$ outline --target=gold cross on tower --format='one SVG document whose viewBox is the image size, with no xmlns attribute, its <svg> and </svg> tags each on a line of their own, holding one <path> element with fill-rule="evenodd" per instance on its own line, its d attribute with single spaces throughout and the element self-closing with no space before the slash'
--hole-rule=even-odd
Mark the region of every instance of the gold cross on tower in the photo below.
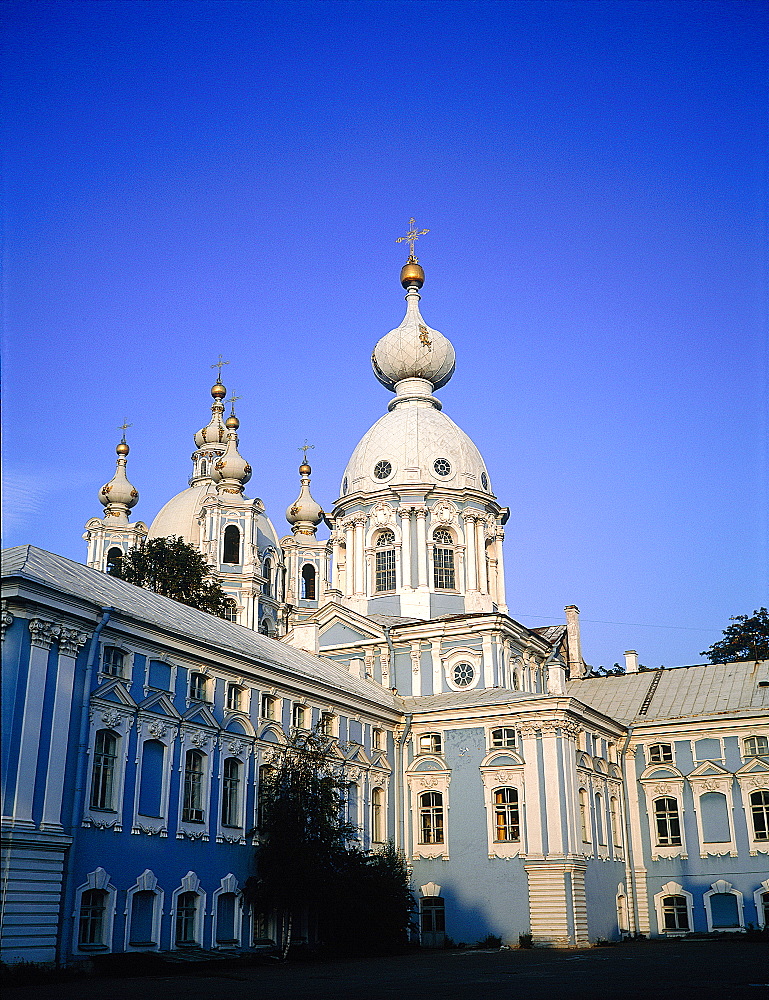
<svg viewBox="0 0 769 1000">
<path fill-rule="evenodd" d="M 211 365 L 211 368 L 218 368 L 218 372 L 217 381 L 221 382 L 221 370 L 224 365 L 229 364 L 229 361 L 223 360 L 223 356 L 221 353 L 217 362 Z"/>
<path fill-rule="evenodd" d="M 419 263 L 414 254 L 414 245 L 416 240 L 421 236 L 430 232 L 427 228 L 417 232 L 414 218 L 410 218 L 410 231 L 404 236 L 396 239 L 396 243 L 404 242 L 408 242 L 410 250 L 408 263 Z"/>
<path fill-rule="evenodd" d="M 306 455 L 306 451 L 314 449 L 315 445 L 309 445 L 306 438 L 304 445 L 299 447 L 298 450 L 302 450 L 304 453 L 304 461 L 306 462 L 307 457 Z"/>
<path fill-rule="evenodd" d="M 123 422 L 125 423 L 117 428 L 123 431 L 122 438 L 122 442 L 125 442 L 125 430 L 132 426 L 132 423 Z"/>
<path fill-rule="evenodd" d="M 234 406 L 235 402 L 241 398 L 241 397 L 234 394 L 231 397 L 227 399 L 227 402 L 231 404 L 231 411 L 234 416 Z"/>
</svg>

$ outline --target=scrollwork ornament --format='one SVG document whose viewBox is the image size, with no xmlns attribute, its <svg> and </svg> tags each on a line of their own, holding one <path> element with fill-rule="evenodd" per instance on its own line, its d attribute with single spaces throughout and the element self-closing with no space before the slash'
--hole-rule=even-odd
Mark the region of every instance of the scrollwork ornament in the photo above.
<svg viewBox="0 0 769 1000">
<path fill-rule="evenodd" d="M 31 637 L 31 646 L 41 648 L 47 650 L 51 649 L 53 642 L 59 635 L 61 631 L 61 627 L 55 623 L 36 618 L 29 620 L 28 625 Z"/>
<path fill-rule="evenodd" d="M 157 739 L 163 738 L 167 735 L 168 728 L 165 724 L 159 721 L 150 721 L 147 728 L 150 735 Z"/>
<path fill-rule="evenodd" d="M 101 718 L 103 723 L 111 728 L 116 728 L 122 723 L 122 718 L 121 714 L 114 710 L 108 710 L 102 713 Z"/>
<path fill-rule="evenodd" d="M 4 640 L 6 631 L 13 623 L 15 617 L 9 612 L 4 607 L 0 613 L 0 638 Z"/>
<path fill-rule="evenodd" d="M 247 744 L 238 740 L 230 740 L 226 747 L 233 756 L 240 756 L 247 748 Z"/>
<path fill-rule="evenodd" d="M 59 650 L 62 655 L 72 657 L 76 657 L 80 649 L 88 641 L 88 635 L 76 629 L 62 628 L 59 638 Z"/>
<path fill-rule="evenodd" d="M 443 500 L 436 504 L 432 509 L 432 517 L 437 523 L 445 525 L 450 525 L 454 523 L 456 518 L 456 509 L 449 501 Z"/>
<path fill-rule="evenodd" d="M 199 749 L 207 746 L 209 737 L 205 734 L 200 732 L 195 732 L 190 735 L 189 740 L 190 743 Z"/>
<path fill-rule="evenodd" d="M 372 513 L 372 518 L 379 527 L 383 527 L 392 524 L 394 520 L 394 512 L 390 505 L 383 502 L 379 502 L 374 506 Z"/>
</svg>

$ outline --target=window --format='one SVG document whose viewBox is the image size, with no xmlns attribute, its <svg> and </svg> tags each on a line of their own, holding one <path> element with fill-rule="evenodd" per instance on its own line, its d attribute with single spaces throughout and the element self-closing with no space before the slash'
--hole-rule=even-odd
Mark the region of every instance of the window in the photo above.
<svg viewBox="0 0 769 1000">
<path fill-rule="evenodd" d="M 106 561 L 106 568 L 107 572 L 113 575 L 119 575 L 122 569 L 123 551 L 117 547 L 113 547 L 108 550 Z"/>
<path fill-rule="evenodd" d="M 202 823 L 204 819 L 203 801 L 204 755 L 199 750 L 189 750 L 186 754 L 185 761 L 183 809 L 183 821 L 188 822 Z"/>
<path fill-rule="evenodd" d="M 737 896 L 731 892 L 718 893 L 714 892 L 709 897 L 712 926 L 713 930 L 740 928 L 739 906 Z"/>
<path fill-rule="evenodd" d="M 769 738 L 762 736 L 751 736 L 744 740 L 744 757 L 761 756 L 769 756 Z"/>
<path fill-rule="evenodd" d="M 452 678 L 455 685 L 460 688 L 467 687 L 471 685 L 475 676 L 475 670 L 471 663 L 465 662 L 461 662 L 454 665 L 452 672 Z"/>
<path fill-rule="evenodd" d="M 262 765 L 259 769 L 259 780 L 257 802 L 257 828 L 261 830 L 264 826 L 266 808 L 268 803 L 272 780 L 275 774 L 275 769 L 270 765 Z"/>
<path fill-rule="evenodd" d="M 295 729 L 306 729 L 307 715 L 307 711 L 306 706 L 300 704 L 293 705 L 292 722 Z"/>
<path fill-rule="evenodd" d="M 603 798 L 600 792 L 596 792 L 594 797 L 595 807 L 596 821 L 597 841 L 599 845 L 606 845 L 604 829 Z"/>
<path fill-rule="evenodd" d="M 262 586 L 262 592 L 264 596 L 272 596 L 272 565 L 270 559 L 265 559 L 263 566 L 263 575 L 265 580 Z"/>
<path fill-rule="evenodd" d="M 425 844 L 443 844 L 444 838 L 443 795 L 438 792 L 433 791 L 422 793 L 419 797 L 420 843 Z"/>
<path fill-rule="evenodd" d="M 164 661 L 158 660 L 151 660 L 149 664 L 148 679 L 149 686 L 157 690 L 167 691 L 171 691 L 171 685 L 172 669 L 170 664 Z"/>
<path fill-rule="evenodd" d="M 371 838 L 374 843 L 384 843 L 384 793 L 382 788 L 376 788 L 372 790 L 371 807 L 372 813 L 371 834 Z"/>
<path fill-rule="evenodd" d="M 237 898 L 235 892 L 226 892 L 219 894 L 217 899 L 216 920 L 216 944 L 221 945 L 228 945 L 233 946 L 239 943 L 236 924 L 236 916 Z"/>
<path fill-rule="evenodd" d="M 719 792 L 706 792 L 699 797 L 699 813 L 703 842 L 709 844 L 719 844 L 731 842 L 731 832 L 728 811 L 727 796 Z"/>
<path fill-rule="evenodd" d="M 760 922 L 764 928 L 769 927 L 769 892 L 765 892 L 760 895 L 760 904 L 757 908 Z"/>
<path fill-rule="evenodd" d="M 316 600 L 316 571 L 314 566 L 310 564 L 305 564 L 302 568 L 301 577 L 302 575 L 301 598 L 307 600 Z"/>
<path fill-rule="evenodd" d="M 116 647 L 112 646 L 104 647 L 102 667 L 102 673 L 119 677 L 123 675 L 125 655 L 123 651 Z"/>
<path fill-rule="evenodd" d="M 516 749 L 516 733 L 514 729 L 510 728 L 498 728 L 491 731 L 491 744 L 492 748 L 503 748 Z"/>
<path fill-rule="evenodd" d="M 347 807 L 346 812 L 346 822 L 357 829 L 359 821 L 359 789 L 356 783 L 352 782 L 347 786 L 346 803 Z"/>
<path fill-rule="evenodd" d="M 688 911 L 686 897 L 679 895 L 670 895 L 662 897 L 662 906 L 663 930 L 668 931 L 685 931 L 689 930 L 689 926 Z"/>
<path fill-rule="evenodd" d="M 275 720 L 277 717 L 277 698 L 269 694 L 262 694 L 260 705 L 260 716 L 265 719 Z"/>
<path fill-rule="evenodd" d="M 92 776 L 90 805 L 91 809 L 108 810 L 114 810 L 114 784 L 117 759 L 117 747 L 118 737 L 112 732 L 108 730 L 99 730 L 96 734 L 94 748 L 94 756 Z"/>
<path fill-rule="evenodd" d="M 434 589 L 449 590 L 455 590 L 455 572 L 453 540 L 450 532 L 445 529 L 437 529 L 432 536 L 435 544 L 433 553 L 434 569 Z"/>
<path fill-rule="evenodd" d="M 376 542 L 375 565 L 375 591 L 378 593 L 395 591 L 396 587 L 395 537 L 393 531 L 382 531 Z"/>
<path fill-rule="evenodd" d="M 105 946 L 105 931 L 107 894 L 105 890 L 97 888 L 91 888 L 82 893 L 79 915 L 78 942 L 79 946 Z"/>
<path fill-rule="evenodd" d="M 223 556 L 223 562 L 227 564 L 240 564 L 240 530 L 236 525 L 230 524 L 225 529 L 224 533 Z"/>
<path fill-rule="evenodd" d="M 441 943 L 445 929 L 445 907 L 444 898 L 437 896 L 422 898 L 420 902 L 420 924 L 422 943 L 426 947 Z M 438 941 L 434 940 L 436 934 L 440 936 Z"/>
<path fill-rule="evenodd" d="M 192 945 L 197 944 L 197 930 L 198 896 L 195 892 L 188 891 L 180 894 L 177 899 L 176 910 L 176 931 L 175 942 L 177 946 Z"/>
<path fill-rule="evenodd" d="M 222 616 L 225 620 L 236 622 L 238 621 L 238 606 L 236 601 L 231 598 L 226 598 L 225 607 Z"/>
<path fill-rule="evenodd" d="M 147 948 L 155 946 L 157 942 L 153 940 L 154 930 L 154 920 L 157 895 L 153 890 L 141 890 L 130 895 L 130 907 L 129 946 L 136 948 Z"/>
<path fill-rule="evenodd" d="M 164 744 L 156 740 L 148 740 L 143 743 L 140 778 L 139 813 L 145 816 L 158 817 L 162 816 L 163 777 L 165 750 Z"/>
<path fill-rule="evenodd" d="M 483 490 L 488 491 L 489 489 L 489 482 L 487 474 L 484 471 L 481 475 L 481 483 Z"/>
<path fill-rule="evenodd" d="M 662 797 L 654 801 L 654 814 L 658 846 L 681 846 L 680 824 L 677 800 L 671 797 Z"/>
<path fill-rule="evenodd" d="M 241 774 L 241 762 L 235 758 L 228 758 L 224 761 L 221 818 L 222 825 L 234 827 L 240 826 L 240 796 Z"/>
<path fill-rule="evenodd" d="M 435 753 L 440 754 L 442 751 L 442 739 L 441 734 L 437 733 L 422 734 L 419 738 L 419 753 Z"/>
<path fill-rule="evenodd" d="M 372 750 L 379 750 L 383 749 L 383 730 L 376 728 L 372 730 Z"/>
<path fill-rule="evenodd" d="M 207 675 L 197 672 L 190 673 L 189 694 L 190 700 L 201 701 L 206 701 Z"/>
<path fill-rule="evenodd" d="M 498 842 L 520 841 L 520 829 L 518 799 L 518 793 L 516 789 L 511 787 L 506 787 L 494 790 L 494 839 Z"/>
<path fill-rule="evenodd" d="M 649 761 L 652 763 L 668 763 L 673 761 L 672 746 L 669 744 L 656 744 L 649 747 Z"/>
<path fill-rule="evenodd" d="M 769 791 L 765 790 L 760 790 L 750 794 L 750 800 L 754 836 L 755 840 L 765 841 L 769 840 Z"/>
<path fill-rule="evenodd" d="M 619 809 L 619 802 L 616 796 L 610 797 L 610 815 L 612 838 L 613 844 L 618 847 L 622 847 L 622 833 Z"/>
<path fill-rule="evenodd" d="M 375 464 L 374 471 L 374 477 L 378 480 L 385 480 L 392 474 L 392 466 L 390 462 L 386 460 L 380 460 Z"/>
<path fill-rule="evenodd" d="M 445 458 L 441 457 L 434 461 L 433 466 L 435 473 L 439 476 L 444 478 L 450 475 L 452 470 L 451 463 Z"/>
<path fill-rule="evenodd" d="M 263 635 L 270 636 L 272 633 L 270 619 L 266 617 L 262 619 L 262 620 L 259 626 L 259 633 Z"/>
<path fill-rule="evenodd" d="M 322 734 L 328 737 L 334 737 L 336 733 L 336 718 L 334 714 L 329 712 L 322 712 L 320 718 L 320 729 Z"/>
<path fill-rule="evenodd" d="M 227 689 L 227 709 L 230 711 L 242 711 L 243 699 L 243 689 L 240 685 L 233 683 L 229 683 Z"/>
<path fill-rule="evenodd" d="M 579 791 L 579 800 L 580 820 L 582 841 L 586 844 L 590 843 L 590 829 L 587 791 L 583 787 Z"/>
</svg>

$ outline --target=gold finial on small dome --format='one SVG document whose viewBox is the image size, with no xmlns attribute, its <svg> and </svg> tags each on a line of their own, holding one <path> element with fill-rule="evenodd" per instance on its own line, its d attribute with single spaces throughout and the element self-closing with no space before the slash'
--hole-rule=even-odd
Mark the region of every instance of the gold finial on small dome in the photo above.
<svg viewBox="0 0 769 1000">
<path fill-rule="evenodd" d="M 311 474 L 312 470 L 310 465 L 304 460 L 299 468 L 300 475 L 307 476 Z"/>
<path fill-rule="evenodd" d="M 218 400 L 223 399 L 226 394 L 226 389 L 221 380 L 221 370 L 224 365 L 229 364 L 229 361 L 223 360 L 223 355 L 220 354 L 218 361 L 211 366 L 211 368 L 218 368 L 218 373 L 217 380 L 211 390 L 212 397 Z"/>
<path fill-rule="evenodd" d="M 231 414 L 225 421 L 225 426 L 231 430 L 237 430 L 240 424 L 239 420 L 236 416 L 234 410 L 234 403 L 242 397 L 233 394 L 227 401 L 231 406 Z"/>
<path fill-rule="evenodd" d="M 430 232 L 427 228 L 417 232 L 414 218 L 410 218 L 410 231 L 404 236 L 397 239 L 395 243 L 408 242 L 410 250 L 408 260 L 401 271 L 400 279 L 403 287 L 407 288 L 414 285 L 420 289 L 424 282 L 424 272 L 414 253 L 414 243 L 421 236 Z"/>
<path fill-rule="evenodd" d="M 307 460 L 307 450 L 313 450 L 315 446 L 307 443 L 307 439 L 305 439 L 305 444 L 297 449 L 303 451 L 304 455 L 302 463 L 299 468 L 300 475 L 305 476 L 309 476 L 312 470 Z"/>
<path fill-rule="evenodd" d="M 123 432 L 121 441 L 116 448 L 116 453 L 120 456 L 125 456 L 129 454 L 130 449 L 125 439 L 125 431 L 133 425 L 125 422 L 117 428 Z"/>
</svg>

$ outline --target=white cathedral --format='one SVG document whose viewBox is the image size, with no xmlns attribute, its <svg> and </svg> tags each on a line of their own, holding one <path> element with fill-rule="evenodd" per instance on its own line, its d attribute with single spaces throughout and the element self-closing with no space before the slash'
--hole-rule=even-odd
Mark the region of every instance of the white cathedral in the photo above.
<svg viewBox="0 0 769 1000">
<path fill-rule="evenodd" d="M 348 814 L 368 848 L 392 838 L 411 866 L 422 945 L 479 940 L 491 934 L 512 945 L 530 933 L 535 945 L 573 947 L 627 935 L 676 935 L 699 931 L 733 932 L 769 924 L 769 661 L 644 670 L 629 650 L 625 676 L 591 677 L 581 655 L 578 608 L 569 605 L 562 624 L 530 629 L 511 617 L 506 603 L 503 545 L 508 509 L 500 505 L 479 449 L 446 414 L 436 394 L 454 375 L 455 351 L 449 340 L 423 320 L 419 306 L 425 273 L 414 255 L 412 227 L 409 260 L 401 271 L 406 317 L 373 348 L 373 373 L 393 395 L 386 413 L 366 432 L 349 458 L 333 510 L 325 513 L 310 493 L 310 465 L 302 461 L 300 495 L 285 513 L 292 533 L 280 539 L 260 500 L 244 495 L 253 470 L 240 453 L 235 409 L 226 417 L 221 371 L 212 389 L 211 420 L 195 434 L 190 485 L 166 503 L 150 526 L 129 520 L 139 495 L 126 476 L 128 445 L 120 441 L 115 476 L 98 492 L 104 515 L 86 522 L 87 568 L 26 545 L 4 555 L 5 780 L 3 842 L 9 904 L 2 937 L 5 960 L 69 961 L 105 951 L 250 948 L 276 932 L 239 905 L 256 831 L 260 774 L 290 729 L 321 724 L 349 783 Z M 129 585 L 104 572 L 144 539 L 177 535 L 202 551 L 230 601 L 226 622 Z"/>
</svg>

